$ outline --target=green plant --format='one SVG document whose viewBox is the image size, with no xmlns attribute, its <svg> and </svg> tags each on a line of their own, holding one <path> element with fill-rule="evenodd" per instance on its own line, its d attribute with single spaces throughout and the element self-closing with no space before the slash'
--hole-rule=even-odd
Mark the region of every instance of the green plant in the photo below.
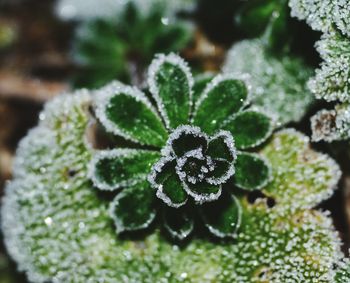
<svg viewBox="0 0 350 283">
<path fill-rule="evenodd" d="M 132 88 L 118 84 L 111 84 L 99 91 L 96 107 L 96 116 L 106 131 L 144 146 L 153 146 L 154 150 L 145 150 L 139 146 L 133 149 L 119 149 L 105 150 L 96 154 L 92 162 L 90 176 L 98 189 L 115 191 L 124 188 L 111 204 L 111 215 L 119 232 L 148 228 L 155 218 L 156 213 L 155 196 L 163 201 L 164 227 L 177 238 L 186 238 L 193 229 L 193 215 L 198 214 L 212 233 L 220 237 L 234 236 L 239 226 L 242 209 L 233 194 L 241 194 L 241 190 L 256 190 L 261 188 L 269 181 L 269 164 L 258 155 L 242 151 L 259 146 L 272 134 L 272 118 L 256 110 L 245 109 L 249 98 L 249 90 L 240 76 L 220 75 L 213 79 L 198 98 L 193 108 L 192 94 L 193 78 L 185 62 L 178 56 L 171 54 L 167 56 L 161 55 L 150 66 L 148 81 L 153 100 L 157 103 L 160 118 L 144 93 Z M 215 221 L 209 215 L 214 209 L 218 211 Z M 149 185 L 143 183 L 148 174 Z M 137 208 L 126 210 L 127 206 Z"/>
<path fill-rule="evenodd" d="M 79 72 L 75 75 L 74 84 L 77 87 L 86 87 L 93 88 L 100 87 L 110 81 L 117 78 L 125 82 L 129 82 L 133 79 L 133 83 L 140 85 L 143 83 L 143 73 L 145 68 L 150 62 L 154 54 L 161 52 L 179 51 L 187 45 L 190 39 L 191 25 L 187 22 L 176 17 L 176 13 L 180 8 L 166 1 L 147 1 L 154 4 L 145 11 L 143 5 L 135 1 L 130 1 L 120 7 L 119 14 L 112 18 L 99 18 L 80 25 L 77 31 L 74 41 L 72 54 L 73 58 L 80 68 Z M 167 6 L 175 6 L 173 11 Z M 171 10 L 173 15 L 168 15 Z"/>
<path fill-rule="evenodd" d="M 110 192 L 100 192 L 88 178 L 94 159 L 102 152 L 91 147 L 91 124 L 94 118 L 89 108 L 93 107 L 102 125 L 107 125 L 98 109 L 110 98 L 119 100 L 117 104 L 107 103 L 107 109 L 120 106 L 120 98 L 129 104 L 118 112 L 110 111 L 111 117 L 121 116 L 114 120 L 114 134 L 127 138 L 129 142 L 114 140 L 120 146 L 142 144 L 142 152 L 154 152 L 152 161 L 143 157 L 131 167 L 115 167 L 129 170 L 128 175 L 113 174 L 119 185 L 124 177 L 123 189 L 118 195 L 133 189 L 155 195 L 157 190 L 149 187 L 147 179 L 153 165 L 162 156 L 156 149 L 166 145 L 168 132 L 189 121 L 200 127 L 203 134 L 211 136 L 220 128 L 220 123 L 232 114 L 232 106 L 239 101 L 231 98 L 247 93 L 245 85 L 241 80 L 221 76 L 224 88 L 198 99 L 194 104 L 195 115 L 190 115 L 191 80 L 187 68 L 178 57 L 172 64 L 154 64 L 149 77 L 157 79 L 151 84 L 151 94 L 156 88 L 160 97 L 154 102 L 143 103 L 150 100 L 146 95 L 132 95 L 142 91 L 117 83 L 96 92 L 80 91 L 72 95 L 63 95 L 48 103 L 40 116 L 40 123 L 20 144 L 15 162 L 14 179 L 7 187 L 1 212 L 1 223 L 6 245 L 11 255 L 32 282 L 150 282 L 280 282 L 346 282 L 349 278 L 341 249 L 341 242 L 328 213 L 314 208 L 333 193 L 340 176 L 340 171 L 336 163 L 326 155 L 315 152 L 309 145 L 309 138 L 293 129 L 279 131 L 254 150 L 259 158 L 270 164 L 270 181 L 261 187 L 259 191 L 239 191 L 230 184 L 241 210 L 241 222 L 234 239 L 212 239 L 195 223 L 195 231 L 186 243 L 177 244 L 167 238 L 158 226 L 143 233 L 117 235 L 109 207 L 113 197 Z M 254 125 L 246 120 L 232 137 L 237 138 L 235 147 L 239 148 L 238 134 Z M 204 111 L 201 119 L 197 118 L 206 101 L 212 105 Z M 130 171 L 148 162 L 147 171 Z M 153 105 L 163 105 L 160 119 Z M 126 217 L 135 207 L 128 206 L 122 211 Z M 158 58 L 155 62 L 165 63 L 172 55 Z M 207 90 L 220 86 L 217 78 L 215 83 L 210 83 Z M 111 156 L 118 149 L 103 149 Z M 165 99 L 170 92 L 176 101 Z M 205 119 L 211 121 L 216 116 L 215 123 L 204 123 Z M 162 218 L 157 217 L 154 224 L 162 223 Z M 140 204 L 140 209 L 148 205 L 146 201 Z M 153 127 L 144 130 L 151 120 Z M 169 111 L 177 105 L 177 111 Z M 223 210 L 213 210 L 214 214 Z"/>
<path fill-rule="evenodd" d="M 317 43 L 316 48 L 321 57 L 322 61 L 320 68 L 316 70 L 316 74 L 309 82 L 309 88 L 316 98 L 325 100 L 329 102 L 340 102 L 344 105 L 338 105 L 334 110 L 323 110 L 315 115 L 312 120 L 313 139 L 317 141 L 322 140 L 330 141 L 349 139 L 349 135 L 350 125 L 348 121 L 350 120 L 348 104 L 350 91 L 350 31 L 349 27 L 350 9 L 350 2 L 340 0 L 330 1 L 324 1 L 316 0 L 312 1 L 296 0 L 290 0 L 290 4 L 292 15 L 300 19 L 304 19 L 314 30 L 323 31 L 322 39 Z"/>
<path fill-rule="evenodd" d="M 312 94 L 308 90 L 306 84 L 312 73 L 310 69 L 300 58 L 286 54 L 279 56 L 274 55 L 273 53 L 268 51 L 263 39 L 256 39 L 252 40 L 246 40 L 236 43 L 230 50 L 227 56 L 223 69 L 225 72 L 246 73 L 251 76 L 252 93 L 254 104 L 260 107 L 274 116 L 281 126 L 291 122 L 298 122 L 303 118 L 313 102 Z"/>
</svg>

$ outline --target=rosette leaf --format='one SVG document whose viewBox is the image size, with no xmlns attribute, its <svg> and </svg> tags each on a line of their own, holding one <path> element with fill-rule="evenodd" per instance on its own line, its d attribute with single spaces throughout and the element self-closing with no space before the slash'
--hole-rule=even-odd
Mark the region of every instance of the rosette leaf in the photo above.
<svg viewBox="0 0 350 283">
<path fill-rule="evenodd" d="M 188 123 L 191 108 L 192 94 L 193 80 L 192 75 L 185 61 L 183 61 L 180 57 L 173 54 L 167 56 L 163 55 L 159 55 L 157 59 L 153 60 L 149 70 L 148 82 L 150 90 L 156 101 L 159 110 L 168 128 L 175 128 L 180 125 Z"/>
<path fill-rule="evenodd" d="M 249 89 L 243 80 L 237 77 L 229 75 L 219 75 L 212 80 L 203 93 L 196 102 L 194 114 L 193 123 L 207 133 L 212 134 L 221 129 L 222 124 L 231 116 L 235 114 L 248 104 Z"/>
<path fill-rule="evenodd" d="M 239 202 L 234 195 L 228 193 L 228 196 L 222 197 L 216 202 L 204 204 L 200 207 L 200 213 L 202 217 L 204 223 L 211 233 L 218 237 L 223 238 L 229 237 L 234 238 L 240 225 L 242 214 L 242 210 L 241 206 Z"/>
<path fill-rule="evenodd" d="M 164 145 L 166 141 L 167 133 L 162 123 L 155 110 L 145 95 L 138 89 L 115 83 L 107 86 L 98 91 L 97 95 L 99 100 L 97 103 L 96 114 L 98 119 L 106 130 L 111 133 L 129 140 L 145 145 L 150 145 L 160 147 Z"/>
<path fill-rule="evenodd" d="M 238 152 L 237 159 L 235 165 L 236 172 L 233 178 L 233 183 L 238 187 L 242 189 L 249 190 L 256 190 L 260 189 L 266 185 L 270 180 L 271 175 L 270 168 L 268 161 L 263 159 L 263 158 L 256 154 Z"/>
<path fill-rule="evenodd" d="M 136 184 L 130 187 L 126 188 L 114 198 L 110 205 L 110 215 L 114 222 L 118 234 L 124 231 L 134 231 L 142 229 L 147 228 L 154 219 L 156 215 L 155 198 L 153 190 L 145 179 L 144 181 Z"/>
<path fill-rule="evenodd" d="M 194 222 L 193 215 L 189 209 L 185 207 L 185 208 L 176 209 L 165 206 L 163 209 L 163 223 L 164 227 L 170 235 L 173 238 L 181 241 L 187 238 L 192 232 L 194 228 Z"/>
<path fill-rule="evenodd" d="M 251 110 L 247 110 L 239 113 L 226 122 L 223 128 L 231 133 L 235 138 L 235 144 L 238 149 L 245 149 L 259 146 L 264 142 L 270 137 L 273 129 L 273 123 L 271 117 L 258 111 Z"/>
<path fill-rule="evenodd" d="M 150 183 L 153 187 L 157 189 L 157 194 L 158 198 L 162 199 L 167 205 L 177 208 L 184 205 L 187 201 L 187 195 L 183 188 L 182 182 L 176 172 L 176 160 L 172 158 L 164 157 L 154 164 L 152 171 L 148 179 Z"/>
<path fill-rule="evenodd" d="M 90 177 L 96 187 L 102 190 L 110 190 L 110 191 L 135 184 L 141 180 L 146 179 L 150 171 L 152 164 L 159 159 L 160 155 L 157 151 L 153 151 L 130 149 L 115 149 L 111 150 L 98 152 L 94 157 L 90 165 Z"/>
</svg>

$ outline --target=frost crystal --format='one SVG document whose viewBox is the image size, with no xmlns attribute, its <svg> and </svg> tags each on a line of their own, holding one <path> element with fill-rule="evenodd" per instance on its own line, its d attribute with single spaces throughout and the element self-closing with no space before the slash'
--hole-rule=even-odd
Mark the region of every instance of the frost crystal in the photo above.
<svg viewBox="0 0 350 283">
<path fill-rule="evenodd" d="M 255 105 L 259 106 L 276 118 L 281 125 L 291 122 L 298 122 L 305 114 L 313 100 L 311 93 L 306 89 L 306 83 L 312 72 L 303 63 L 300 59 L 288 56 L 283 56 L 282 59 L 273 57 L 272 55 L 266 52 L 261 40 L 244 40 L 234 45 L 228 53 L 223 69 L 225 72 L 246 73 L 251 76 L 250 83 L 252 86 L 252 100 Z"/>
</svg>

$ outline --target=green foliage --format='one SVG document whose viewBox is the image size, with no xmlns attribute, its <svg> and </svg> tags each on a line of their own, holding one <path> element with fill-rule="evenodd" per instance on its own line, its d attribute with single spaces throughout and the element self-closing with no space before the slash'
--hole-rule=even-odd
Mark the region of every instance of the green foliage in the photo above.
<svg viewBox="0 0 350 283">
<path fill-rule="evenodd" d="M 85 23 L 80 26 L 77 32 L 73 47 L 73 57 L 80 67 L 79 73 L 75 77 L 74 85 L 78 87 L 85 87 L 94 88 L 99 87 L 116 78 L 128 82 L 137 78 L 136 83 L 141 84 L 144 69 L 150 62 L 154 54 L 161 52 L 167 52 L 181 50 L 190 41 L 190 25 L 181 20 L 175 21 L 166 15 L 167 6 L 171 6 L 171 3 L 159 1 L 153 4 L 146 13 L 131 0 L 127 5 L 122 5 L 123 12 L 119 12 L 115 17 L 107 18 L 99 18 Z"/>
<path fill-rule="evenodd" d="M 316 72 L 316 76 L 309 81 L 309 88 L 316 98 L 331 101 L 350 102 L 350 8 L 350 2 L 341 0 L 328 1 L 318 0 L 309 1 L 301 0 L 290 0 L 290 6 L 292 11 L 292 15 L 300 19 L 304 19 L 314 30 L 318 30 L 324 32 L 321 39 L 316 45 L 317 50 L 323 60 L 320 67 Z M 330 142 L 336 140 L 349 139 L 350 124 L 348 106 L 344 105 L 330 111 L 323 110 L 316 114 L 312 119 L 313 138 L 316 141 L 324 140 Z"/>
<path fill-rule="evenodd" d="M 270 178 L 270 172 L 269 163 L 262 159 L 258 155 L 250 153 L 238 153 L 237 160 L 235 165 L 236 171 L 234 177 L 234 184 L 239 188 L 253 191 L 261 188 L 265 186 L 268 182 Z"/>
<path fill-rule="evenodd" d="M 309 25 L 315 30 L 318 30 L 324 32 L 328 32 L 333 29 L 334 25 L 338 29 L 345 35 L 350 36 L 350 31 L 349 27 L 350 23 L 350 4 L 348 1 L 340 0 L 314 0 L 310 1 L 306 0 L 289 0 L 289 4 L 291 9 L 292 16 L 294 16 L 300 19 L 306 20 Z"/>
<path fill-rule="evenodd" d="M 96 113 L 101 123 L 107 131 L 113 134 L 121 136 L 127 139 L 142 144 L 162 147 L 165 143 L 167 135 L 165 128 L 153 107 L 144 94 L 136 88 L 126 87 L 120 84 L 114 84 L 106 87 L 99 91 Z"/>
<path fill-rule="evenodd" d="M 320 69 L 316 70 L 316 74 L 314 78 L 310 80 L 309 87 L 313 94 L 319 99 L 324 99 L 327 101 L 333 101 L 350 102 L 350 39 L 337 32 L 332 33 L 323 35 L 321 40 L 317 43 L 316 47 L 323 61 Z"/>
<path fill-rule="evenodd" d="M 272 165 L 273 180 L 264 191 L 277 201 L 274 206 L 267 206 L 265 198 L 257 199 L 254 203 L 248 202 L 246 197 L 237 198 L 242 208 L 241 226 L 235 242 L 213 242 L 201 237 L 195 237 L 186 245 L 180 247 L 171 243 L 157 231 L 141 239 L 133 240 L 116 236 L 108 209 L 108 201 L 98 195 L 87 177 L 88 167 L 94 151 L 85 141 L 85 132 L 90 116 L 87 109 L 94 97 L 82 92 L 69 96 L 62 96 L 46 105 L 40 124 L 21 143 L 16 160 L 16 172 L 21 172 L 7 187 L 2 209 L 2 226 L 7 247 L 13 258 L 18 262 L 20 270 L 25 271 L 32 282 L 86 282 L 90 281 L 121 282 L 127 281 L 151 283 L 157 282 L 226 283 L 251 282 L 312 282 L 327 283 L 336 281 L 344 283 L 349 279 L 348 274 L 342 271 L 343 266 L 340 240 L 332 225 L 328 214 L 311 208 L 328 197 L 339 177 L 338 168 L 330 158 L 309 149 L 307 137 L 292 130 L 276 133 L 261 152 Z M 186 226 L 181 226 L 181 219 L 169 217 L 172 227 L 182 227 L 182 233 L 186 233 Z M 36 152 L 35 164 L 26 160 L 28 152 Z M 225 223 L 220 222 L 220 226 L 226 228 Z M 46 139 L 43 133 L 47 133 L 50 138 Z M 35 168 L 42 168 L 39 173 Z M 228 213 L 232 218 L 234 213 Z"/>
<path fill-rule="evenodd" d="M 254 40 L 246 40 L 235 44 L 229 52 L 223 69 L 225 72 L 246 73 L 252 77 L 249 81 L 252 87 L 252 99 L 256 105 L 275 116 L 281 126 L 290 122 L 297 122 L 302 119 L 313 101 L 311 93 L 307 90 L 306 83 L 311 73 L 310 69 L 298 58 L 285 55 L 281 57 L 277 57 L 266 51 L 262 40 L 258 39 Z"/>
<path fill-rule="evenodd" d="M 140 182 L 145 180 L 147 175 L 149 182 L 160 202 L 156 205 L 160 213 L 172 215 L 170 220 L 163 214 L 163 227 L 180 241 L 194 230 L 194 223 L 205 214 L 205 203 L 218 201 L 226 204 L 218 211 L 216 223 L 204 223 L 216 237 L 234 237 L 240 225 L 241 208 L 239 202 L 232 194 L 238 195 L 238 188 L 249 191 L 261 189 L 269 181 L 270 173 L 269 164 L 257 154 L 248 154 L 235 150 L 253 149 L 262 144 L 271 136 L 273 125 L 270 117 L 256 110 L 246 110 L 249 100 L 249 91 L 243 79 L 230 75 L 219 75 L 195 90 L 203 90 L 194 103 L 193 93 L 194 81 L 186 63 L 175 54 L 166 55 L 160 55 L 153 61 L 149 69 L 148 83 L 151 100 L 139 90 L 117 83 L 113 83 L 97 91 L 95 106 L 97 119 L 105 130 L 113 134 L 135 142 L 134 147 L 139 149 L 107 149 L 96 153 L 91 163 L 89 175 L 96 187 L 102 190 L 123 189 L 121 193 L 117 195 L 112 203 L 112 210 L 120 212 L 111 214 L 118 232 L 143 229 L 149 226 L 154 218 L 154 209 L 148 209 L 153 200 L 147 195 L 145 200 L 146 210 L 139 206 L 141 194 L 136 194 L 134 204 L 130 190 L 137 191 Z M 125 207 L 126 202 L 130 208 L 124 213 L 120 213 Z M 143 145 L 152 146 L 149 150 L 140 149 Z M 229 217 L 230 211 L 236 211 L 236 217 Z M 138 217 L 141 212 L 149 213 L 148 216 Z M 178 209 L 178 216 L 175 210 L 161 207 L 166 206 Z M 151 101 L 155 102 L 157 110 L 153 109 Z M 141 220 L 137 222 L 133 220 L 128 223 L 128 218 Z M 233 142 L 237 135 L 237 145 Z"/>
<path fill-rule="evenodd" d="M 206 132 L 211 134 L 220 129 L 225 121 L 243 108 L 248 101 L 248 90 L 245 82 L 237 77 L 219 76 L 212 81 L 198 99 L 195 106 L 194 117 L 194 124 L 198 126 Z"/>
</svg>

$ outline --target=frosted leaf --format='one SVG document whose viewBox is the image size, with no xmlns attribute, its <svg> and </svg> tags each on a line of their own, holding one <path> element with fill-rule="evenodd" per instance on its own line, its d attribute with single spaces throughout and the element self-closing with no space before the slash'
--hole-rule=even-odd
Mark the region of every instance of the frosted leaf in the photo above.
<svg viewBox="0 0 350 283">
<path fill-rule="evenodd" d="M 195 184 L 191 183 L 192 182 L 183 183 L 183 187 L 187 194 L 192 197 L 196 204 L 201 204 L 218 200 L 222 193 L 222 188 L 221 184 L 210 184 L 209 182 L 203 181 L 201 182 L 195 182 Z"/>
<path fill-rule="evenodd" d="M 251 92 L 251 99 L 255 106 L 259 106 L 271 116 L 276 116 L 280 126 L 292 122 L 297 122 L 301 120 L 313 101 L 312 95 L 307 89 L 306 83 L 311 74 L 310 70 L 300 59 L 292 57 L 286 56 L 277 59 L 266 52 L 260 39 L 254 40 L 245 40 L 235 44 L 229 51 L 223 69 L 224 72 L 238 73 L 246 73 L 251 76 L 250 83 L 252 87 Z"/>
<path fill-rule="evenodd" d="M 338 283 L 349 283 L 350 281 L 350 261 L 347 257 L 347 259 L 345 259 L 338 264 L 338 269 L 335 278 L 335 282 Z"/>
<path fill-rule="evenodd" d="M 235 164 L 236 171 L 233 177 L 233 181 L 234 185 L 241 189 L 251 191 L 255 190 L 259 190 L 266 186 L 272 180 L 271 167 L 270 162 L 265 158 L 259 155 L 260 154 L 242 152 L 238 152 L 237 157 Z"/>
<path fill-rule="evenodd" d="M 210 231 L 211 233 L 220 238 L 228 238 L 226 237 L 236 238 L 238 229 L 240 227 L 242 219 L 242 209 L 240 204 L 236 197 L 230 194 L 225 197 L 226 198 L 221 198 L 218 202 L 206 204 L 201 206 L 200 211 L 201 216 L 206 226 Z"/>
<path fill-rule="evenodd" d="M 161 147 L 165 142 L 167 135 L 167 133 L 156 111 L 151 104 L 146 96 L 141 91 L 134 87 L 125 86 L 117 82 L 113 82 L 106 86 L 96 92 L 97 99 L 95 104 L 96 108 L 96 116 L 106 130 L 115 135 L 120 136 L 137 143 Z"/>
<path fill-rule="evenodd" d="M 350 40 L 338 33 L 324 34 L 320 41 L 315 45 L 323 61 L 321 64 L 321 68 L 316 70 L 315 77 L 309 81 L 309 87 L 312 93 L 319 99 L 324 99 L 327 101 L 333 101 L 350 102 Z"/>
<path fill-rule="evenodd" d="M 339 140 L 345 140 L 350 138 L 350 110 L 349 105 L 345 104 L 341 105 L 337 105 L 334 110 L 322 110 L 317 113 L 311 119 L 312 138 L 315 142 L 323 140 L 327 142 L 331 142 Z"/>
<path fill-rule="evenodd" d="M 24 176 L 30 173 L 40 173 L 45 174 L 46 168 L 51 165 L 53 161 L 53 157 L 50 153 L 51 149 L 55 142 L 55 137 L 53 133 L 49 130 L 45 128 L 36 128 L 29 131 L 26 137 L 20 142 L 19 147 L 16 153 L 17 157 L 13 166 L 15 169 L 13 173 L 15 178 L 26 177 Z"/>
<path fill-rule="evenodd" d="M 192 105 L 192 89 L 194 82 L 192 75 L 187 63 L 182 58 L 172 52 L 170 55 L 159 54 L 156 59 L 154 59 L 148 70 L 148 81 L 149 89 L 157 104 L 159 112 L 160 112 L 168 128 L 172 129 L 182 124 L 186 124 L 188 122 Z"/>
<path fill-rule="evenodd" d="M 109 212 L 110 216 L 114 221 L 116 228 L 117 234 L 126 231 L 138 231 L 147 228 L 154 220 L 156 216 L 156 209 L 154 203 L 154 196 L 153 189 L 149 186 L 148 182 L 144 180 L 126 188 L 114 198 L 114 200 L 110 203 Z"/>
<path fill-rule="evenodd" d="M 332 1 L 334 0 L 290 0 L 289 5 L 291 9 L 291 15 L 301 20 L 306 20 L 309 25 L 315 30 L 323 31 L 324 32 L 330 29 L 332 22 L 332 13 L 335 7 L 338 0 Z"/>
<path fill-rule="evenodd" d="M 163 207 L 163 225 L 172 238 L 180 241 L 185 239 L 193 232 L 194 226 L 194 221 L 193 216 L 189 210 L 183 209 L 175 209 L 167 207 Z"/>
<path fill-rule="evenodd" d="M 102 190 L 111 191 L 125 187 L 133 186 L 143 180 L 147 179 L 152 164 L 158 160 L 161 155 L 157 152 L 153 151 L 130 149 L 115 149 L 113 150 L 108 150 L 97 152 L 94 156 L 89 166 L 89 174 L 88 176 L 93 182 L 96 187 Z"/>
<path fill-rule="evenodd" d="M 131 3 L 136 6 L 139 11 L 144 15 L 148 15 L 154 7 L 158 5 L 165 9 L 163 24 L 169 24 L 169 19 L 171 19 L 181 10 L 193 9 L 193 0 L 179 0 L 175 1 L 157 0 L 100 0 L 97 2 L 94 0 L 59 0 L 56 4 L 55 10 L 57 15 L 64 20 L 75 20 L 86 21 L 93 20 L 97 18 L 118 18 L 127 5 Z"/>
<path fill-rule="evenodd" d="M 275 123 L 274 119 L 267 114 L 260 110 L 252 108 L 241 112 L 227 120 L 225 122 L 222 129 L 228 130 L 235 138 L 237 148 L 242 150 L 256 147 L 260 145 L 266 141 L 271 135 L 274 129 Z"/>
<path fill-rule="evenodd" d="M 176 208 L 178 208 L 186 204 L 187 200 L 187 196 L 183 189 L 183 184 L 180 178 L 177 174 L 175 168 L 176 164 L 175 159 L 169 156 L 161 158 L 158 162 L 154 164 L 150 173 L 148 177 L 148 180 L 152 187 L 156 189 L 156 196 L 162 200 L 169 206 Z"/>
<path fill-rule="evenodd" d="M 329 142 L 340 139 L 339 133 L 338 133 L 336 125 L 336 111 L 334 110 L 321 110 L 318 112 L 312 117 L 311 118 L 312 140 L 316 142 L 324 140 L 324 141 Z"/>
<path fill-rule="evenodd" d="M 221 243 L 195 237 L 186 245 L 180 247 L 168 241 L 157 231 L 150 234 L 141 240 L 123 239 L 117 237 L 109 215 L 108 203 L 96 194 L 96 190 L 87 176 L 89 163 L 92 157 L 92 149 L 84 142 L 85 130 L 90 117 L 86 109 L 90 96 L 79 93 L 71 96 L 61 96 L 48 104 L 43 113 L 46 117 L 37 127 L 49 130 L 55 138 L 50 154 L 54 157 L 55 162 L 49 165 L 44 175 L 28 169 L 26 176 L 17 177 L 7 186 L 1 209 L 1 224 L 7 249 L 18 264 L 19 269 L 25 272 L 31 282 L 138 282 L 150 283 L 159 282 L 182 282 L 186 280 L 192 283 L 229 282 L 236 283 L 261 281 L 261 276 L 273 282 L 313 282 L 324 283 L 335 282 L 336 273 L 344 256 L 341 251 L 341 241 L 333 226 L 329 213 L 299 208 L 313 206 L 326 197 L 336 178 L 334 163 L 327 157 L 307 148 L 308 155 L 302 154 L 296 159 L 288 160 L 290 151 L 295 152 L 304 151 L 308 141 L 304 136 L 293 133 L 279 133 L 262 152 L 271 163 L 275 159 L 279 169 L 299 165 L 311 177 L 317 170 L 308 171 L 317 164 L 328 177 L 324 179 L 319 178 L 317 183 L 298 185 L 297 175 L 288 174 L 288 181 L 279 180 L 270 184 L 269 191 L 274 192 L 282 188 L 285 195 L 295 202 L 291 212 L 278 197 L 276 207 L 268 208 L 262 200 L 250 205 L 245 199 L 239 199 L 242 209 L 242 222 L 234 242 Z M 67 179 L 65 169 L 73 166 L 77 173 Z M 315 200 L 305 199 L 304 191 Z M 347 280 L 348 276 L 344 275 L 341 280 Z"/>
<path fill-rule="evenodd" d="M 260 153 L 271 163 L 272 177 L 271 182 L 262 191 L 276 200 L 277 207 L 284 210 L 287 208 L 293 210 L 301 208 L 311 208 L 315 206 L 331 196 L 339 181 L 341 174 L 339 166 L 327 155 L 313 151 L 310 147 L 308 137 L 292 129 L 287 129 L 276 133 L 271 141 Z"/>
<path fill-rule="evenodd" d="M 188 151 L 198 148 L 203 148 L 201 149 L 206 150 L 208 137 L 205 133 L 203 133 L 199 127 L 192 126 L 188 125 L 182 125 L 175 129 L 169 136 L 166 145 L 162 150 L 162 155 L 174 155 L 181 156 Z"/>
<path fill-rule="evenodd" d="M 289 4 L 291 11 L 292 16 L 299 18 L 297 19 L 305 20 L 314 30 L 318 30 L 323 32 L 327 32 L 333 29 L 334 23 L 338 29 L 345 35 L 350 36 L 350 21 L 349 23 L 350 15 L 350 3 L 346 0 L 290 0 Z"/>
<path fill-rule="evenodd" d="M 249 77 L 245 74 L 239 74 L 235 75 L 231 74 L 220 74 L 215 77 L 208 85 L 196 102 L 193 117 L 193 124 L 200 127 L 204 131 L 209 134 L 213 134 L 217 131 L 220 130 L 225 121 L 237 113 L 250 102 L 250 90 Z"/>
</svg>

